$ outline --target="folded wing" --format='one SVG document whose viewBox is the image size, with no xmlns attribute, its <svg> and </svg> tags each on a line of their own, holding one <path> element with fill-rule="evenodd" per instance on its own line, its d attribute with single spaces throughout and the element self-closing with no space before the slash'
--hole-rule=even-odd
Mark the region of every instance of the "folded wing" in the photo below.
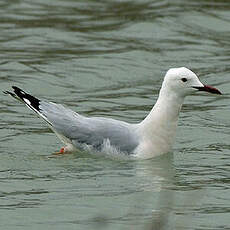
<svg viewBox="0 0 230 230">
<path fill-rule="evenodd" d="M 80 148 L 82 144 L 86 144 L 100 150 L 105 140 L 109 140 L 110 144 L 118 149 L 123 152 L 132 153 L 138 144 L 138 137 L 136 133 L 137 125 L 128 123 L 121 121 L 115 120 L 110 118 L 94 117 L 91 118 L 83 116 L 67 108 L 62 105 L 50 102 L 42 101 L 29 94 L 17 87 L 13 87 L 14 92 L 5 91 L 5 93 L 9 94 L 14 97 L 22 101 L 31 109 L 35 112 L 47 122 L 50 127 L 56 134 L 64 143 L 70 143 Z"/>
</svg>

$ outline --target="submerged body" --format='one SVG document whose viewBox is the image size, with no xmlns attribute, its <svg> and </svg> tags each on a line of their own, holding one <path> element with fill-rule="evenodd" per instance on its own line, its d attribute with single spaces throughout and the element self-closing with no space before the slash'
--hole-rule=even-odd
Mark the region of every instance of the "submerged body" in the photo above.
<svg viewBox="0 0 230 230">
<path fill-rule="evenodd" d="M 171 150 L 175 136 L 179 115 L 185 96 L 197 91 L 205 91 L 217 94 L 222 94 L 217 89 L 202 84 L 194 73 L 185 67 L 180 68 L 170 69 L 167 73 L 164 79 L 157 102 L 148 115 L 143 121 L 137 124 L 133 124 L 109 118 L 97 117 L 85 117 L 59 104 L 42 101 L 25 92 L 17 87 L 13 87 L 14 92 L 4 92 L 24 102 L 28 107 L 34 111 L 47 122 L 50 127 L 56 134 L 67 146 L 61 149 L 60 153 L 64 153 L 76 151 L 76 149 L 89 147 L 101 152 L 106 145 L 116 149 L 119 152 L 141 158 L 149 158 L 169 152 Z"/>
</svg>

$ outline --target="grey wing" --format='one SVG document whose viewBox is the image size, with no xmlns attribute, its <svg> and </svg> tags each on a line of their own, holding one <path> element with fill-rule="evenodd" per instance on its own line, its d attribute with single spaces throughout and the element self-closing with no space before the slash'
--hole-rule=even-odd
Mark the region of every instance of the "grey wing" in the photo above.
<svg viewBox="0 0 230 230">
<path fill-rule="evenodd" d="M 120 121 L 108 118 L 96 117 L 91 118 L 82 116 L 76 113 L 71 110 L 64 107 L 64 106 L 52 103 L 42 102 L 40 107 L 41 107 L 42 112 L 47 118 L 52 125 L 53 129 L 55 129 L 57 133 L 69 139 L 72 143 L 76 145 L 81 144 L 85 144 L 93 146 L 95 148 L 100 149 L 102 146 L 105 140 L 109 140 L 110 144 L 116 147 L 121 151 L 130 153 L 137 147 L 138 143 L 138 137 L 135 133 L 136 127 L 135 125 Z"/>
<path fill-rule="evenodd" d="M 108 118 L 99 118 L 101 117 L 90 118 L 82 116 L 75 112 L 59 104 L 54 104 L 56 103 L 42 101 L 35 97 L 29 94 L 17 87 L 13 86 L 14 92 L 5 91 L 6 94 L 9 94 L 15 98 L 25 103 L 27 107 L 28 107 L 35 112 L 47 122 L 50 127 L 56 134 L 64 143 L 81 144 L 85 144 L 90 145 L 96 148 L 101 148 L 105 140 L 109 140 L 111 145 L 116 146 L 119 150 L 130 153 L 137 147 L 139 138 L 136 134 L 136 125 Z"/>
</svg>

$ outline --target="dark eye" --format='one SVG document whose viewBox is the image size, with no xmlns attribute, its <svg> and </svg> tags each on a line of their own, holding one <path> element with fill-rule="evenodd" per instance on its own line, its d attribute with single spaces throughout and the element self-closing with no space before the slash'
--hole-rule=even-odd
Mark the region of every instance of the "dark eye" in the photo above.
<svg viewBox="0 0 230 230">
<path fill-rule="evenodd" d="M 187 82 L 187 78 L 182 78 L 180 79 L 184 82 Z"/>
</svg>

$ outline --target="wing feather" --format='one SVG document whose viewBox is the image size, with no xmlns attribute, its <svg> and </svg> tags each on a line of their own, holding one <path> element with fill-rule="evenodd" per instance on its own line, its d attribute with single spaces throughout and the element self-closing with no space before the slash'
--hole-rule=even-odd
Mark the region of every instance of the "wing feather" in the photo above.
<svg viewBox="0 0 230 230">
<path fill-rule="evenodd" d="M 128 123 L 121 121 L 116 120 L 109 118 L 95 117 L 91 118 L 83 116 L 67 108 L 62 105 L 50 102 L 42 101 L 35 97 L 29 94 L 17 87 L 13 86 L 14 92 L 5 91 L 5 93 L 10 95 L 15 98 L 25 103 L 27 107 L 31 109 L 47 122 L 49 126 L 64 143 L 71 143 L 75 145 L 87 144 L 96 148 L 99 149 L 101 148 L 105 140 L 109 140 L 110 144 L 114 146 L 120 150 L 126 152 L 131 152 L 137 147 L 139 138 L 136 134 L 137 125 Z"/>
</svg>

